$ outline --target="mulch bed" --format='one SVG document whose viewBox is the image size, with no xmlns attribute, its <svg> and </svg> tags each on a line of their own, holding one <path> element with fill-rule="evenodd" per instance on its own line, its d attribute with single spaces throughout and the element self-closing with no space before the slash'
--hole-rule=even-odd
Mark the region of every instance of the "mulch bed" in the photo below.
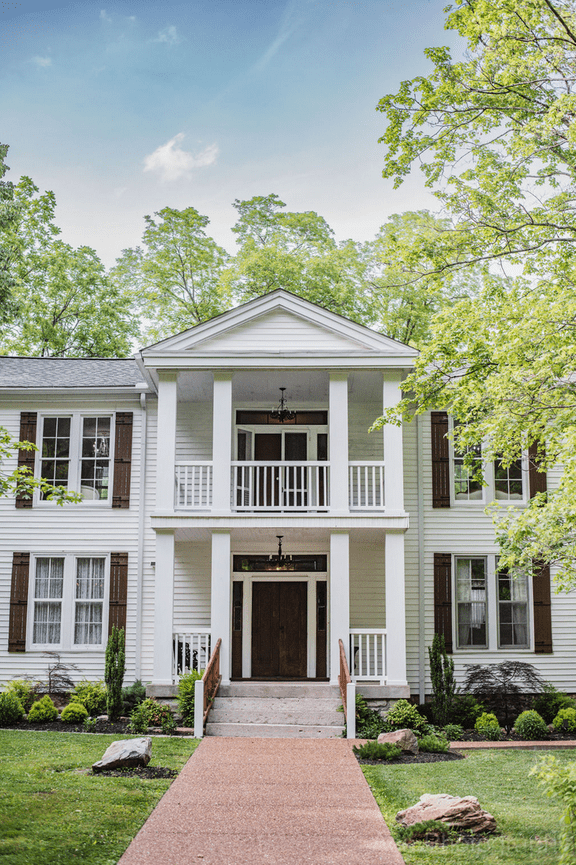
<svg viewBox="0 0 576 865">
<path fill-rule="evenodd" d="M 465 755 L 456 751 L 450 751 L 445 753 L 435 753 L 423 752 L 416 755 L 409 752 L 404 752 L 397 758 L 393 760 L 371 760 L 357 757 L 359 763 L 366 765 L 379 765 L 405 763 L 428 763 L 457 760 L 465 759 Z"/>
<path fill-rule="evenodd" d="M 144 779 L 172 779 L 178 775 L 178 771 L 164 767 L 139 766 L 137 767 L 129 767 L 110 769 L 106 769 L 96 772 L 92 771 L 90 774 L 99 776 L 122 777 L 138 777 Z"/>
<path fill-rule="evenodd" d="M 575 732 L 551 731 L 543 741 L 573 741 L 576 737 Z M 469 730 L 464 733 L 462 741 L 473 742 L 480 742 L 491 741 L 484 736 L 479 734 L 474 730 Z M 524 739 L 515 733 L 502 734 L 501 739 L 496 741 L 531 741 Z"/>
<path fill-rule="evenodd" d="M 65 732 L 85 732 L 103 734 L 126 735 L 135 735 L 128 728 L 128 718 L 114 723 L 110 723 L 106 720 L 97 720 L 95 729 L 86 731 L 82 724 L 71 724 L 60 721 L 41 723 L 29 723 L 25 719 L 15 724 L 5 725 L 5 728 L 14 729 L 22 729 L 38 731 Z M 192 735 L 191 729 L 186 728 L 179 728 L 172 734 L 177 736 L 188 735 Z M 146 734 L 137 734 L 144 735 L 162 734 L 161 728 L 149 728 Z"/>
</svg>

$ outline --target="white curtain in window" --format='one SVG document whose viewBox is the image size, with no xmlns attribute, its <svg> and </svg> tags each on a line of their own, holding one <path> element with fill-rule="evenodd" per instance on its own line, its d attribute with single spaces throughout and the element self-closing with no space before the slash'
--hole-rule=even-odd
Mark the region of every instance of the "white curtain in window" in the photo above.
<svg viewBox="0 0 576 865">
<path fill-rule="evenodd" d="M 102 644 L 102 631 L 105 559 L 95 558 L 78 558 L 77 562 L 76 585 L 75 628 L 74 643 L 85 645 Z"/>
</svg>

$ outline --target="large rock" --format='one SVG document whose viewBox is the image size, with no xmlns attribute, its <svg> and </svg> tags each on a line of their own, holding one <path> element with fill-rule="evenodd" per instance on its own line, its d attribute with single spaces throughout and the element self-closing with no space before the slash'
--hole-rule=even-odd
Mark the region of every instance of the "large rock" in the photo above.
<svg viewBox="0 0 576 865">
<path fill-rule="evenodd" d="M 151 756 L 152 739 L 149 736 L 136 739 L 114 741 L 105 752 L 102 759 L 93 764 L 92 769 L 96 772 L 106 769 L 111 769 L 121 767 L 126 767 L 145 766 L 149 763 Z"/>
<path fill-rule="evenodd" d="M 420 799 L 418 803 L 403 811 L 398 812 L 395 819 L 404 826 L 408 826 L 428 820 L 437 820 L 457 829 L 466 830 L 475 833 L 493 833 L 496 829 L 496 823 L 494 817 L 480 807 L 478 799 L 474 796 L 456 797 L 445 794 L 425 794 Z"/>
<path fill-rule="evenodd" d="M 390 743 L 398 745 L 403 750 L 417 755 L 419 751 L 418 740 L 414 733 L 409 729 L 402 729 L 386 733 L 381 733 L 378 737 L 378 743 Z"/>
</svg>

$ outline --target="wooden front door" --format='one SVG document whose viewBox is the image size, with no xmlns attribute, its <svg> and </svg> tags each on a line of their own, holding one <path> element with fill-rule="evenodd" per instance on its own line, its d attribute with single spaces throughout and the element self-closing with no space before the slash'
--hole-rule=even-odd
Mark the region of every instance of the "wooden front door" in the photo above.
<svg viewBox="0 0 576 865">
<path fill-rule="evenodd" d="M 280 582 L 258 581 L 253 583 L 252 590 L 252 678 L 307 678 L 307 582 Z"/>
</svg>

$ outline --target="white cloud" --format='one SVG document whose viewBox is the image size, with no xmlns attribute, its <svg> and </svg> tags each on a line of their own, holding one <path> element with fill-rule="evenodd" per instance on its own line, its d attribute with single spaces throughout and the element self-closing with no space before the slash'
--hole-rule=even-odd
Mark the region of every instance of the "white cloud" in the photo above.
<svg viewBox="0 0 576 865">
<path fill-rule="evenodd" d="M 34 56 L 31 61 L 38 66 L 43 68 L 48 67 L 52 65 L 52 59 L 49 57 Z"/>
<path fill-rule="evenodd" d="M 178 36 L 176 28 L 173 24 L 160 31 L 159 32 L 157 37 L 154 41 L 156 42 L 170 44 L 168 45 L 174 45 L 178 44 L 183 40 Z"/>
<path fill-rule="evenodd" d="M 178 133 L 176 136 L 144 158 L 144 172 L 156 171 L 161 179 L 167 181 L 174 181 L 182 178 L 189 179 L 194 169 L 215 164 L 219 151 L 217 144 L 211 144 L 196 155 L 181 148 L 180 143 L 184 137 L 184 133 Z"/>
<path fill-rule="evenodd" d="M 100 16 L 99 14 L 100 19 L 109 23 L 112 21 L 111 15 L 110 17 L 104 8 L 100 10 Z"/>
</svg>

